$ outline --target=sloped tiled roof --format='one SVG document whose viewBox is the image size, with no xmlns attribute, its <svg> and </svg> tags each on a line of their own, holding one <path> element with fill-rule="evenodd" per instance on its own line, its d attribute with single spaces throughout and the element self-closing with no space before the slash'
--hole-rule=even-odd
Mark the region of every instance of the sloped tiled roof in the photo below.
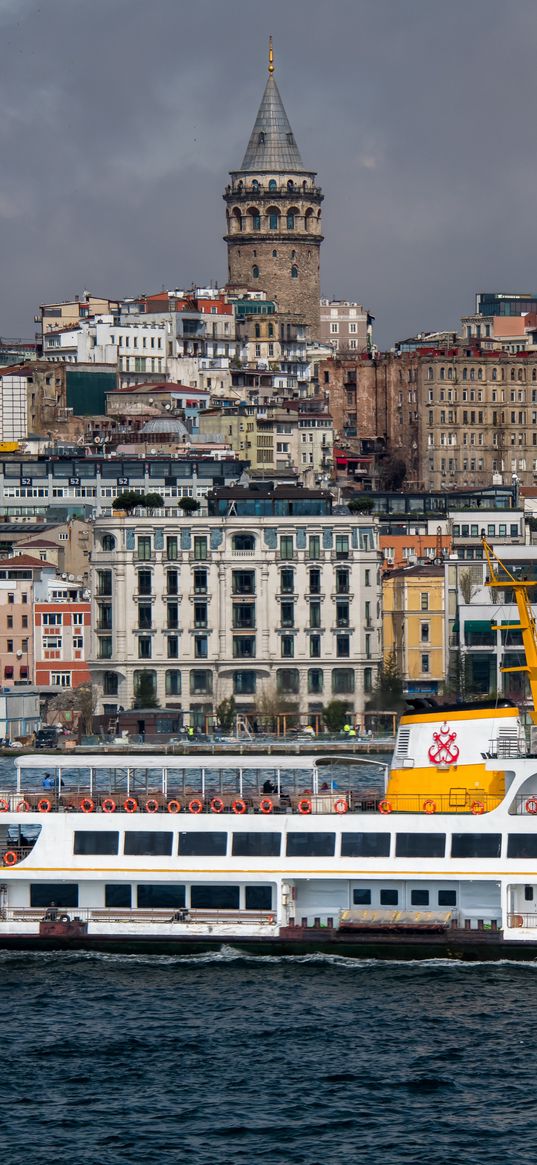
<svg viewBox="0 0 537 1165">
<path fill-rule="evenodd" d="M 273 74 L 270 73 L 254 126 L 240 170 L 248 172 L 306 172 Z"/>
</svg>

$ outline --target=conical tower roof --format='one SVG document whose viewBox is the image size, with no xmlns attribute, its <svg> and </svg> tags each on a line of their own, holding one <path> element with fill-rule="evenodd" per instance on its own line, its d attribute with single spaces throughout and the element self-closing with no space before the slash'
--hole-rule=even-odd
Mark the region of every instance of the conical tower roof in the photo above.
<svg viewBox="0 0 537 1165">
<path fill-rule="evenodd" d="M 274 68 L 271 48 L 269 59 L 269 76 L 254 126 L 240 170 L 247 172 L 306 172 L 293 134 L 273 72 Z"/>
</svg>

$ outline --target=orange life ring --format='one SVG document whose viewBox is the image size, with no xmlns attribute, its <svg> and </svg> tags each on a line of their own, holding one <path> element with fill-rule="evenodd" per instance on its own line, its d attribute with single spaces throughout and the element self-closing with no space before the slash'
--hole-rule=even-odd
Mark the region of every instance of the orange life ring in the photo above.
<svg viewBox="0 0 537 1165">
<path fill-rule="evenodd" d="M 8 801 L 4 799 L 0 799 L 0 812 L 5 812 L 9 810 L 9 805 Z"/>
<path fill-rule="evenodd" d="M 193 798 L 189 803 L 189 812 L 193 814 L 200 814 L 203 810 L 203 804 L 202 800 L 198 798 Z"/>
<path fill-rule="evenodd" d="M 273 914 L 269 914 L 267 917 L 267 922 L 268 924 L 272 924 L 275 922 L 275 918 Z"/>
<path fill-rule="evenodd" d="M 349 807 L 347 802 L 344 798 L 340 798 L 335 801 L 334 806 L 335 812 L 339 814 L 343 814 L 347 812 Z"/>
<path fill-rule="evenodd" d="M 525 805 L 525 809 L 527 813 L 532 814 L 537 813 L 537 797 L 533 796 L 526 800 Z"/>
<path fill-rule="evenodd" d="M 157 812 L 159 808 L 159 802 L 154 798 L 149 798 L 145 804 L 145 812 L 152 814 Z"/>
<path fill-rule="evenodd" d="M 259 805 L 259 809 L 261 813 L 266 814 L 270 814 L 273 810 L 273 803 L 270 797 L 265 797 L 261 799 Z"/>
<path fill-rule="evenodd" d="M 380 802 L 378 807 L 381 814 L 390 814 L 392 811 L 392 805 L 388 800 L 384 800 Z"/>
<path fill-rule="evenodd" d="M 232 810 L 234 814 L 241 815 L 245 813 L 247 808 L 245 801 L 241 798 L 234 800 L 232 806 Z"/>
<path fill-rule="evenodd" d="M 225 807 L 224 802 L 220 797 L 215 797 L 211 800 L 210 807 L 211 812 L 216 813 L 222 813 Z"/>
<path fill-rule="evenodd" d="M 46 813 L 50 812 L 52 807 L 49 798 L 41 798 L 37 804 L 37 808 L 40 813 Z"/>
<path fill-rule="evenodd" d="M 102 811 L 105 813 L 111 813 L 115 812 L 116 808 L 116 802 L 111 798 L 105 798 L 102 802 Z"/>
<path fill-rule="evenodd" d="M 427 814 L 432 814 L 436 813 L 437 807 L 436 803 L 432 800 L 426 800 L 423 804 L 423 811 Z"/>
<path fill-rule="evenodd" d="M 303 815 L 307 815 L 311 814 L 312 810 L 312 801 L 308 798 L 303 798 L 299 800 L 297 806 L 299 814 Z"/>
<path fill-rule="evenodd" d="M 177 800 L 173 799 L 168 802 L 167 811 L 171 814 L 178 814 L 181 810 L 181 803 Z"/>
<path fill-rule="evenodd" d="M 16 809 L 19 812 L 30 812 L 31 807 L 28 801 L 23 800 L 17 804 Z"/>
<path fill-rule="evenodd" d="M 123 805 L 124 811 L 130 814 L 134 813 L 138 811 L 138 804 L 137 800 L 133 797 L 127 797 Z"/>
<path fill-rule="evenodd" d="M 477 815 L 481 815 L 484 811 L 485 807 L 483 803 L 479 801 L 474 801 L 471 806 L 471 810 L 472 814 Z"/>
<path fill-rule="evenodd" d="M 11 850 L 6 852 L 3 856 L 4 865 L 9 866 L 14 866 L 18 861 L 18 857 L 15 851 Z"/>
<path fill-rule="evenodd" d="M 80 803 L 80 807 L 81 811 L 87 814 L 93 812 L 95 807 L 93 799 L 88 798 L 84 798 Z"/>
<path fill-rule="evenodd" d="M 515 914 L 511 916 L 510 923 L 511 927 L 523 927 L 524 923 L 524 919 L 522 915 L 517 915 Z"/>
</svg>

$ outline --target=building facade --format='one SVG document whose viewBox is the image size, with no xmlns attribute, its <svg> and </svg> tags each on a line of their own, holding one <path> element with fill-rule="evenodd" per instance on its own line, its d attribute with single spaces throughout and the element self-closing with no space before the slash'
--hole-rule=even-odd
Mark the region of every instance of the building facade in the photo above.
<svg viewBox="0 0 537 1165">
<path fill-rule="evenodd" d="M 373 688 L 381 655 L 380 583 L 375 522 L 348 514 L 332 514 L 330 494 L 294 488 L 274 497 L 265 489 L 219 490 L 209 518 L 169 520 L 165 525 L 148 517 L 96 521 L 92 560 L 93 634 L 91 668 L 102 711 L 113 712 L 150 696 L 163 707 L 180 709 L 186 722 L 203 727 L 224 698 L 234 696 L 238 711 L 254 719 L 260 699 L 271 699 L 292 705 L 305 717 L 312 716 L 333 698 L 346 701 L 350 712 L 362 712 L 367 693 Z"/>
<path fill-rule="evenodd" d="M 387 656 L 393 654 L 406 694 L 436 694 L 446 679 L 445 620 L 445 571 L 442 565 L 418 565 L 401 570 L 396 570 L 385 576 L 383 589 L 384 609 L 384 643 Z"/>
<path fill-rule="evenodd" d="M 320 278 L 321 206 L 323 196 L 314 172 L 304 167 L 274 76 L 272 50 L 269 61 L 269 76 L 245 155 L 240 168 L 231 172 L 231 182 L 225 190 L 229 287 L 261 288 L 276 302 L 280 311 L 300 316 L 310 328 L 312 336 L 318 339 L 320 328 Z"/>
<path fill-rule="evenodd" d="M 324 297 L 321 301 L 320 330 L 320 338 L 322 342 L 331 345 L 336 354 L 341 355 L 356 352 L 371 351 L 373 344 L 372 330 L 374 317 L 360 304 L 354 301 L 340 300 L 331 300 Z"/>
</svg>

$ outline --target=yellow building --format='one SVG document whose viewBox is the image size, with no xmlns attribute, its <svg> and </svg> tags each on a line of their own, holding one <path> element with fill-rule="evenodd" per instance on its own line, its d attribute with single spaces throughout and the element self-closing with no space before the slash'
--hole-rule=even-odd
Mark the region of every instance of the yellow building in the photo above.
<svg viewBox="0 0 537 1165">
<path fill-rule="evenodd" d="M 446 680 L 445 628 L 445 575 L 443 566 L 417 565 L 394 571 L 385 576 L 383 584 L 384 614 L 384 645 L 386 657 L 394 653 L 397 667 L 403 679 L 404 689 L 407 694 L 434 694 Z"/>
</svg>

